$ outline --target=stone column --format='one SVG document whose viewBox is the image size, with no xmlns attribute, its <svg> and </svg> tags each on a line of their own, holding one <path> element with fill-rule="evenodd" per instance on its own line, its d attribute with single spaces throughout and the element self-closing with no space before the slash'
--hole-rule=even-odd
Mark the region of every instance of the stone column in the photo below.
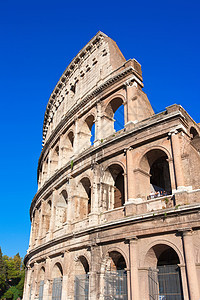
<svg viewBox="0 0 200 300">
<path fill-rule="evenodd" d="M 50 274 L 51 268 L 51 259 L 48 257 L 46 257 L 45 274 L 45 279 L 43 293 L 43 299 L 46 300 L 50 300 L 52 296 L 49 291 L 50 291 L 51 285 L 51 272 Z"/>
<path fill-rule="evenodd" d="M 75 191 L 74 183 L 74 179 L 70 177 L 69 176 L 68 190 L 67 188 L 68 195 L 68 199 L 67 216 L 67 221 L 68 225 L 71 224 L 71 223 L 73 219 L 73 212 L 74 214 L 73 208 L 73 204 L 72 199 L 74 189 Z"/>
<path fill-rule="evenodd" d="M 33 242 L 33 218 L 31 221 L 31 228 L 30 233 L 29 246 L 29 250 L 33 249 L 32 248 Z"/>
<path fill-rule="evenodd" d="M 49 152 L 48 163 L 47 172 L 47 176 L 46 180 L 49 179 L 50 175 L 51 177 L 51 162 L 53 149 L 50 149 Z"/>
<path fill-rule="evenodd" d="M 199 287 L 196 269 L 193 242 L 192 230 L 188 229 L 187 229 L 182 232 L 183 245 L 185 258 L 187 275 L 188 284 L 188 288 L 189 292 L 190 300 L 199 300 L 200 295 L 199 292 Z"/>
<path fill-rule="evenodd" d="M 131 291 L 131 300 L 141 300 L 139 291 L 140 287 L 139 283 L 138 264 L 138 241 L 137 237 L 133 237 L 129 239 L 129 253 L 130 269 L 130 273 Z"/>
<path fill-rule="evenodd" d="M 99 179 L 98 172 L 98 166 L 95 162 L 92 167 L 93 167 L 93 181 L 91 189 L 91 212 L 89 216 L 89 219 L 90 225 L 99 223 L 98 222 L 98 204 L 99 200 L 98 189 L 98 177 Z"/>
<path fill-rule="evenodd" d="M 174 160 L 175 172 L 176 178 L 177 188 L 180 189 L 183 187 L 184 187 L 184 179 L 183 174 L 182 163 L 180 147 L 179 135 L 177 130 L 176 130 L 168 134 L 170 135 L 171 133 L 171 142 L 173 153 Z"/>
<path fill-rule="evenodd" d="M 68 253 L 67 251 L 63 253 L 64 258 L 64 268 L 63 273 L 62 288 L 62 300 L 66 300 L 68 298 L 68 294 L 66 293 L 68 293 L 67 289 L 68 285 L 68 279 L 67 268 L 65 268 L 66 264 L 67 266 L 68 257 Z"/>
<path fill-rule="evenodd" d="M 44 217 L 43 215 L 44 213 L 44 204 L 45 206 L 44 200 L 41 200 L 41 205 L 40 210 L 39 221 L 38 236 L 38 244 L 40 244 L 40 240 L 43 234 L 43 233 L 44 219 L 43 221 Z"/>
<path fill-rule="evenodd" d="M 24 289 L 23 296 L 23 300 L 29 299 L 30 290 L 31 286 L 31 281 L 30 283 L 31 278 L 31 274 L 32 270 L 31 270 L 30 266 L 28 266 L 25 273 L 25 278 Z"/>
<path fill-rule="evenodd" d="M 130 269 L 127 268 L 126 270 L 127 274 L 127 288 L 128 300 L 132 300 L 131 297 L 131 289 L 130 274 Z"/>
<path fill-rule="evenodd" d="M 98 295 L 100 291 L 99 288 L 100 290 L 99 280 L 97 276 L 98 276 L 98 271 L 99 264 L 100 254 L 99 247 L 93 241 L 93 244 L 91 246 L 91 260 L 92 258 L 91 264 L 91 268 L 89 271 L 89 299 L 93 300 L 94 299 L 98 299 Z"/>
<path fill-rule="evenodd" d="M 57 192 L 54 188 L 52 194 L 51 213 L 50 221 L 49 232 L 49 238 L 51 239 L 53 236 L 54 227 L 55 223 L 55 213 L 56 197 Z"/>
<path fill-rule="evenodd" d="M 169 168 L 170 178 L 172 191 L 176 190 L 176 185 L 175 181 L 174 172 L 173 159 L 167 159 L 169 166 Z"/>
<path fill-rule="evenodd" d="M 64 141 L 64 137 L 65 139 L 64 135 L 62 135 L 60 136 L 59 151 L 58 165 L 58 169 L 59 169 L 64 165 L 63 160 L 63 155 Z"/>
<path fill-rule="evenodd" d="M 101 104 L 99 101 L 96 106 L 96 113 L 95 128 L 95 139 L 94 144 L 96 145 L 100 144 L 100 143 L 102 136 L 102 127 L 101 112 Z"/>
<path fill-rule="evenodd" d="M 186 268 L 185 264 L 178 264 L 178 265 L 180 269 L 181 278 L 183 291 L 184 300 L 189 300 L 189 296 L 188 291 L 189 293 L 187 286 Z"/>
<path fill-rule="evenodd" d="M 126 156 L 127 178 L 127 184 L 128 188 L 127 189 L 128 193 L 127 197 L 127 201 L 131 201 L 131 200 L 136 198 L 135 185 L 136 184 L 135 179 L 135 172 L 132 171 L 134 170 L 132 149 L 131 146 L 128 150 L 127 148 L 126 154 L 127 158 Z"/>
</svg>

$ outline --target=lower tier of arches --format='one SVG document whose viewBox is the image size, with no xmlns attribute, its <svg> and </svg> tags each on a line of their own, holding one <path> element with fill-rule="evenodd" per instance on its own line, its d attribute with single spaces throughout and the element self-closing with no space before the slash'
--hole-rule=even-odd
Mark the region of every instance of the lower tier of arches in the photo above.
<svg viewBox="0 0 200 300">
<path fill-rule="evenodd" d="M 159 230 L 155 235 L 138 236 L 132 235 L 129 226 L 124 234 L 125 228 L 120 228 L 106 232 L 101 233 L 101 237 L 96 234 L 82 238 L 78 237 L 64 244 L 54 245 L 53 248 L 44 250 L 36 254 L 26 262 L 26 275 L 24 295 L 23 299 L 36 300 L 36 299 L 43 300 L 93 300 L 97 299 L 102 300 L 118 299 L 129 300 L 141 299 L 148 300 L 199 300 L 200 294 L 200 230 L 192 230 L 188 228 L 180 229 L 175 232 L 159 234 Z"/>
</svg>

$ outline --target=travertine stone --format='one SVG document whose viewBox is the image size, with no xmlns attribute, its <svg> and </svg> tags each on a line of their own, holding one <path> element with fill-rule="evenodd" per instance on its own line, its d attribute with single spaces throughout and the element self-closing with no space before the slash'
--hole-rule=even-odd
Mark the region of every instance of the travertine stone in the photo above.
<svg viewBox="0 0 200 300">
<path fill-rule="evenodd" d="M 108 297 L 115 297 L 120 291 L 125 294 L 116 297 L 131 300 L 148 300 L 158 296 L 160 280 L 159 275 L 163 266 L 174 265 L 175 269 L 180 271 L 180 299 L 189 300 L 199 300 L 200 278 L 200 161 L 200 127 L 180 105 L 171 105 L 162 112 L 155 115 L 146 94 L 142 91 L 143 85 L 141 66 L 135 59 L 126 60 L 114 41 L 103 33 L 99 31 L 91 40 L 76 56 L 65 70 L 51 95 L 46 109 L 43 128 L 43 147 L 38 164 L 38 190 L 32 201 L 30 209 L 31 229 L 29 248 L 25 257 L 26 275 L 23 300 L 35 300 L 39 298 L 40 281 L 44 280 L 43 300 L 51 300 L 55 278 L 62 283 L 62 297 L 58 300 L 67 300 L 80 299 L 80 293 L 84 299 L 95 300 L 102 300 Z M 120 108 L 123 116 L 115 121 L 117 108 Z M 114 284 L 118 278 L 124 285 L 119 288 Z M 117 122 L 121 124 L 122 129 L 116 132 L 115 127 Z M 91 135 L 95 143 L 90 143 Z M 164 296 L 164 292 L 160 291 L 160 296 Z M 78 286 L 83 285 L 81 292 Z M 154 284 L 150 277 L 154 276 Z M 188 233 L 187 228 L 193 230 Z"/>
</svg>

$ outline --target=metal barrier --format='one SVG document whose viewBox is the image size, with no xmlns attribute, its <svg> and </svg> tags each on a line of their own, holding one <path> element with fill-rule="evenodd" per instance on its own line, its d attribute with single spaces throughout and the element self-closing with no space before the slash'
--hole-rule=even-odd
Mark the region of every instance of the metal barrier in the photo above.
<svg viewBox="0 0 200 300">
<path fill-rule="evenodd" d="M 62 278 L 56 278 L 53 280 L 52 295 L 52 300 L 61 300 L 62 292 Z"/>
<path fill-rule="evenodd" d="M 104 299 L 107 300 L 126 300 L 128 299 L 127 288 L 127 272 L 124 270 L 118 270 L 114 272 L 108 272 L 108 270 L 105 274 L 104 281 L 105 279 L 104 292 Z"/>
<path fill-rule="evenodd" d="M 159 293 L 158 276 L 158 270 L 156 269 L 149 268 L 148 275 L 149 291 L 149 300 L 158 300 L 159 298 Z"/>
<path fill-rule="evenodd" d="M 180 272 L 179 268 L 176 264 L 174 265 L 167 265 L 159 266 L 158 265 L 157 270 L 153 269 L 150 268 L 148 273 L 149 289 L 149 300 L 183 300 L 183 296 L 181 282 Z"/>
<path fill-rule="evenodd" d="M 176 265 L 164 265 L 162 266 L 158 266 L 159 271 L 158 275 L 159 289 L 159 300 L 183 300 L 183 296 L 181 283 L 180 270 L 178 266 Z"/>
<path fill-rule="evenodd" d="M 79 275 L 75 276 L 75 290 L 74 299 L 77 300 L 88 300 L 89 298 L 89 275 L 87 274 L 83 274 L 85 275 Z"/>
<path fill-rule="evenodd" d="M 40 281 L 39 292 L 39 300 L 43 300 L 43 296 L 44 284 L 44 280 L 42 280 Z"/>
</svg>

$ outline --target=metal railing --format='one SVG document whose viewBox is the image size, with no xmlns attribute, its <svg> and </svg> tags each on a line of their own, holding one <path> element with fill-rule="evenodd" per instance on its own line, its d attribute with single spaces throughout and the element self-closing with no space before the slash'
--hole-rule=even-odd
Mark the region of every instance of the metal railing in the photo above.
<svg viewBox="0 0 200 300">
<path fill-rule="evenodd" d="M 114 272 L 108 272 L 108 270 L 105 274 L 104 281 L 104 299 L 107 300 L 126 300 L 128 299 L 127 288 L 127 272 L 124 270 L 118 270 Z"/>
</svg>

